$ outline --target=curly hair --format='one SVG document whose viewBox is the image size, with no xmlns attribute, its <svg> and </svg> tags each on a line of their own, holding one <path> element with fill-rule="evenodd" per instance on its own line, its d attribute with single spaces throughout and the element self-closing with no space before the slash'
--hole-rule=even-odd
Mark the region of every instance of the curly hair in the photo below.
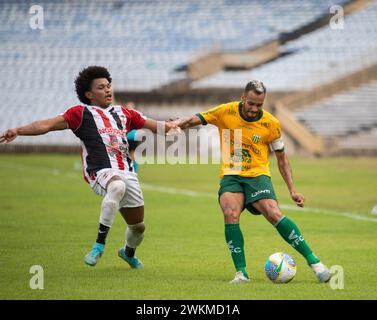
<svg viewBox="0 0 377 320">
<path fill-rule="evenodd" d="M 89 67 L 82 69 L 79 73 L 75 80 L 75 87 L 78 98 L 81 102 L 85 104 L 90 105 L 90 100 L 85 96 L 85 92 L 90 91 L 92 82 L 95 79 L 102 78 L 106 78 L 111 84 L 112 79 L 109 72 L 105 67 L 97 66 L 89 66 Z"/>
</svg>

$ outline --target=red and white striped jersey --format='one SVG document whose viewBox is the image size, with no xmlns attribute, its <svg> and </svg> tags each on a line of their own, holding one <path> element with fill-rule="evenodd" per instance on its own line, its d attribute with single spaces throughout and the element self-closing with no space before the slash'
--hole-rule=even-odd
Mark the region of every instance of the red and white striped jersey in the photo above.
<svg viewBox="0 0 377 320">
<path fill-rule="evenodd" d="M 105 168 L 112 168 L 124 171 L 133 171 L 132 162 L 129 153 L 129 146 L 126 133 L 134 129 L 139 129 L 144 125 L 146 118 L 142 114 L 137 111 L 120 106 L 110 106 L 104 109 L 96 106 L 81 105 L 77 105 L 66 110 L 63 115 L 73 133 L 81 140 L 81 155 L 83 166 L 84 177 L 87 182 L 95 177 L 96 172 Z"/>
</svg>

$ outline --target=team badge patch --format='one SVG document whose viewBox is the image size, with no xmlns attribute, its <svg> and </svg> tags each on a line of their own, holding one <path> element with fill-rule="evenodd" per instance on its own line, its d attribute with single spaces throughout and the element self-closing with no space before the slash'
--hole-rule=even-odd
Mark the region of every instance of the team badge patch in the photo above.
<svg viewBox="0 0 377 320">
<path fill-rule="evenodd" d="M 252 139 L 253 143 L 256 144 L 260 142 L 261 141 L 261 137 L 259 135 L 253 134 Z"/>
</svg>

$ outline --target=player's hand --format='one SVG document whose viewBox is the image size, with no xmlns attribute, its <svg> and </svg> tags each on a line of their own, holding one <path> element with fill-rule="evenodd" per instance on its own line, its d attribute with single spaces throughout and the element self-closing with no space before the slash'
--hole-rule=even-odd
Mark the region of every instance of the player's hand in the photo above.
<svg viewBox="0 0 377 320">
<path fill-rule="evenodd" d="M 291 193 L 291 198 L 296 202 L 297 206 L 301 207 L 305 207 L 304 206 L 305 199 L 303 195 L 299 193 L 294 191 L 294 192 Z"/>
<path fill-rule="evenodd" d="M 12 141 L 17 137 L 18 133 L 17 134 L 17 129 L 7 129 L 0 137 L 0 143 L 8 143 Z"/>
<path fill-rule="evenodd" d="M 166 135 L 170 136 L 171 135 L 176 135 L 181 133 L 182 131 L 180 127 L 178 127 L 178 123 L 179 119 L 173 120 L 174 119 L 170 119 L 165 122 L 165 123 L 167 131 Z"/>
</svg>

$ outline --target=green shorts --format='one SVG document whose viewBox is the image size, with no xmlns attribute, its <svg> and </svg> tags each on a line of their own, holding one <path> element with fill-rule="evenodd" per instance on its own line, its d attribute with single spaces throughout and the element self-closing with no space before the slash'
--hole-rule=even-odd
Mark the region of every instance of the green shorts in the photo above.
<svg viewBox="0 0 377 320">
<path fill-rule="evenodd" d="M 272 199 L 277 200 L 271 180 L 270 176 L 263 175 L 256 177 L 249 178 L 247 177 L 242 177 L 235 175 L 225 175 L 220 182 L 220 188 L 218 194 L 219 198 L 225 192 L 240 192 L 244 194 L 245 198 L 244 207 L 250 212 L 257 215 L 261 214 L 258 210 L 253 207 L 252 203 L 258 200 L 263 199 Z"/>
</svg>

